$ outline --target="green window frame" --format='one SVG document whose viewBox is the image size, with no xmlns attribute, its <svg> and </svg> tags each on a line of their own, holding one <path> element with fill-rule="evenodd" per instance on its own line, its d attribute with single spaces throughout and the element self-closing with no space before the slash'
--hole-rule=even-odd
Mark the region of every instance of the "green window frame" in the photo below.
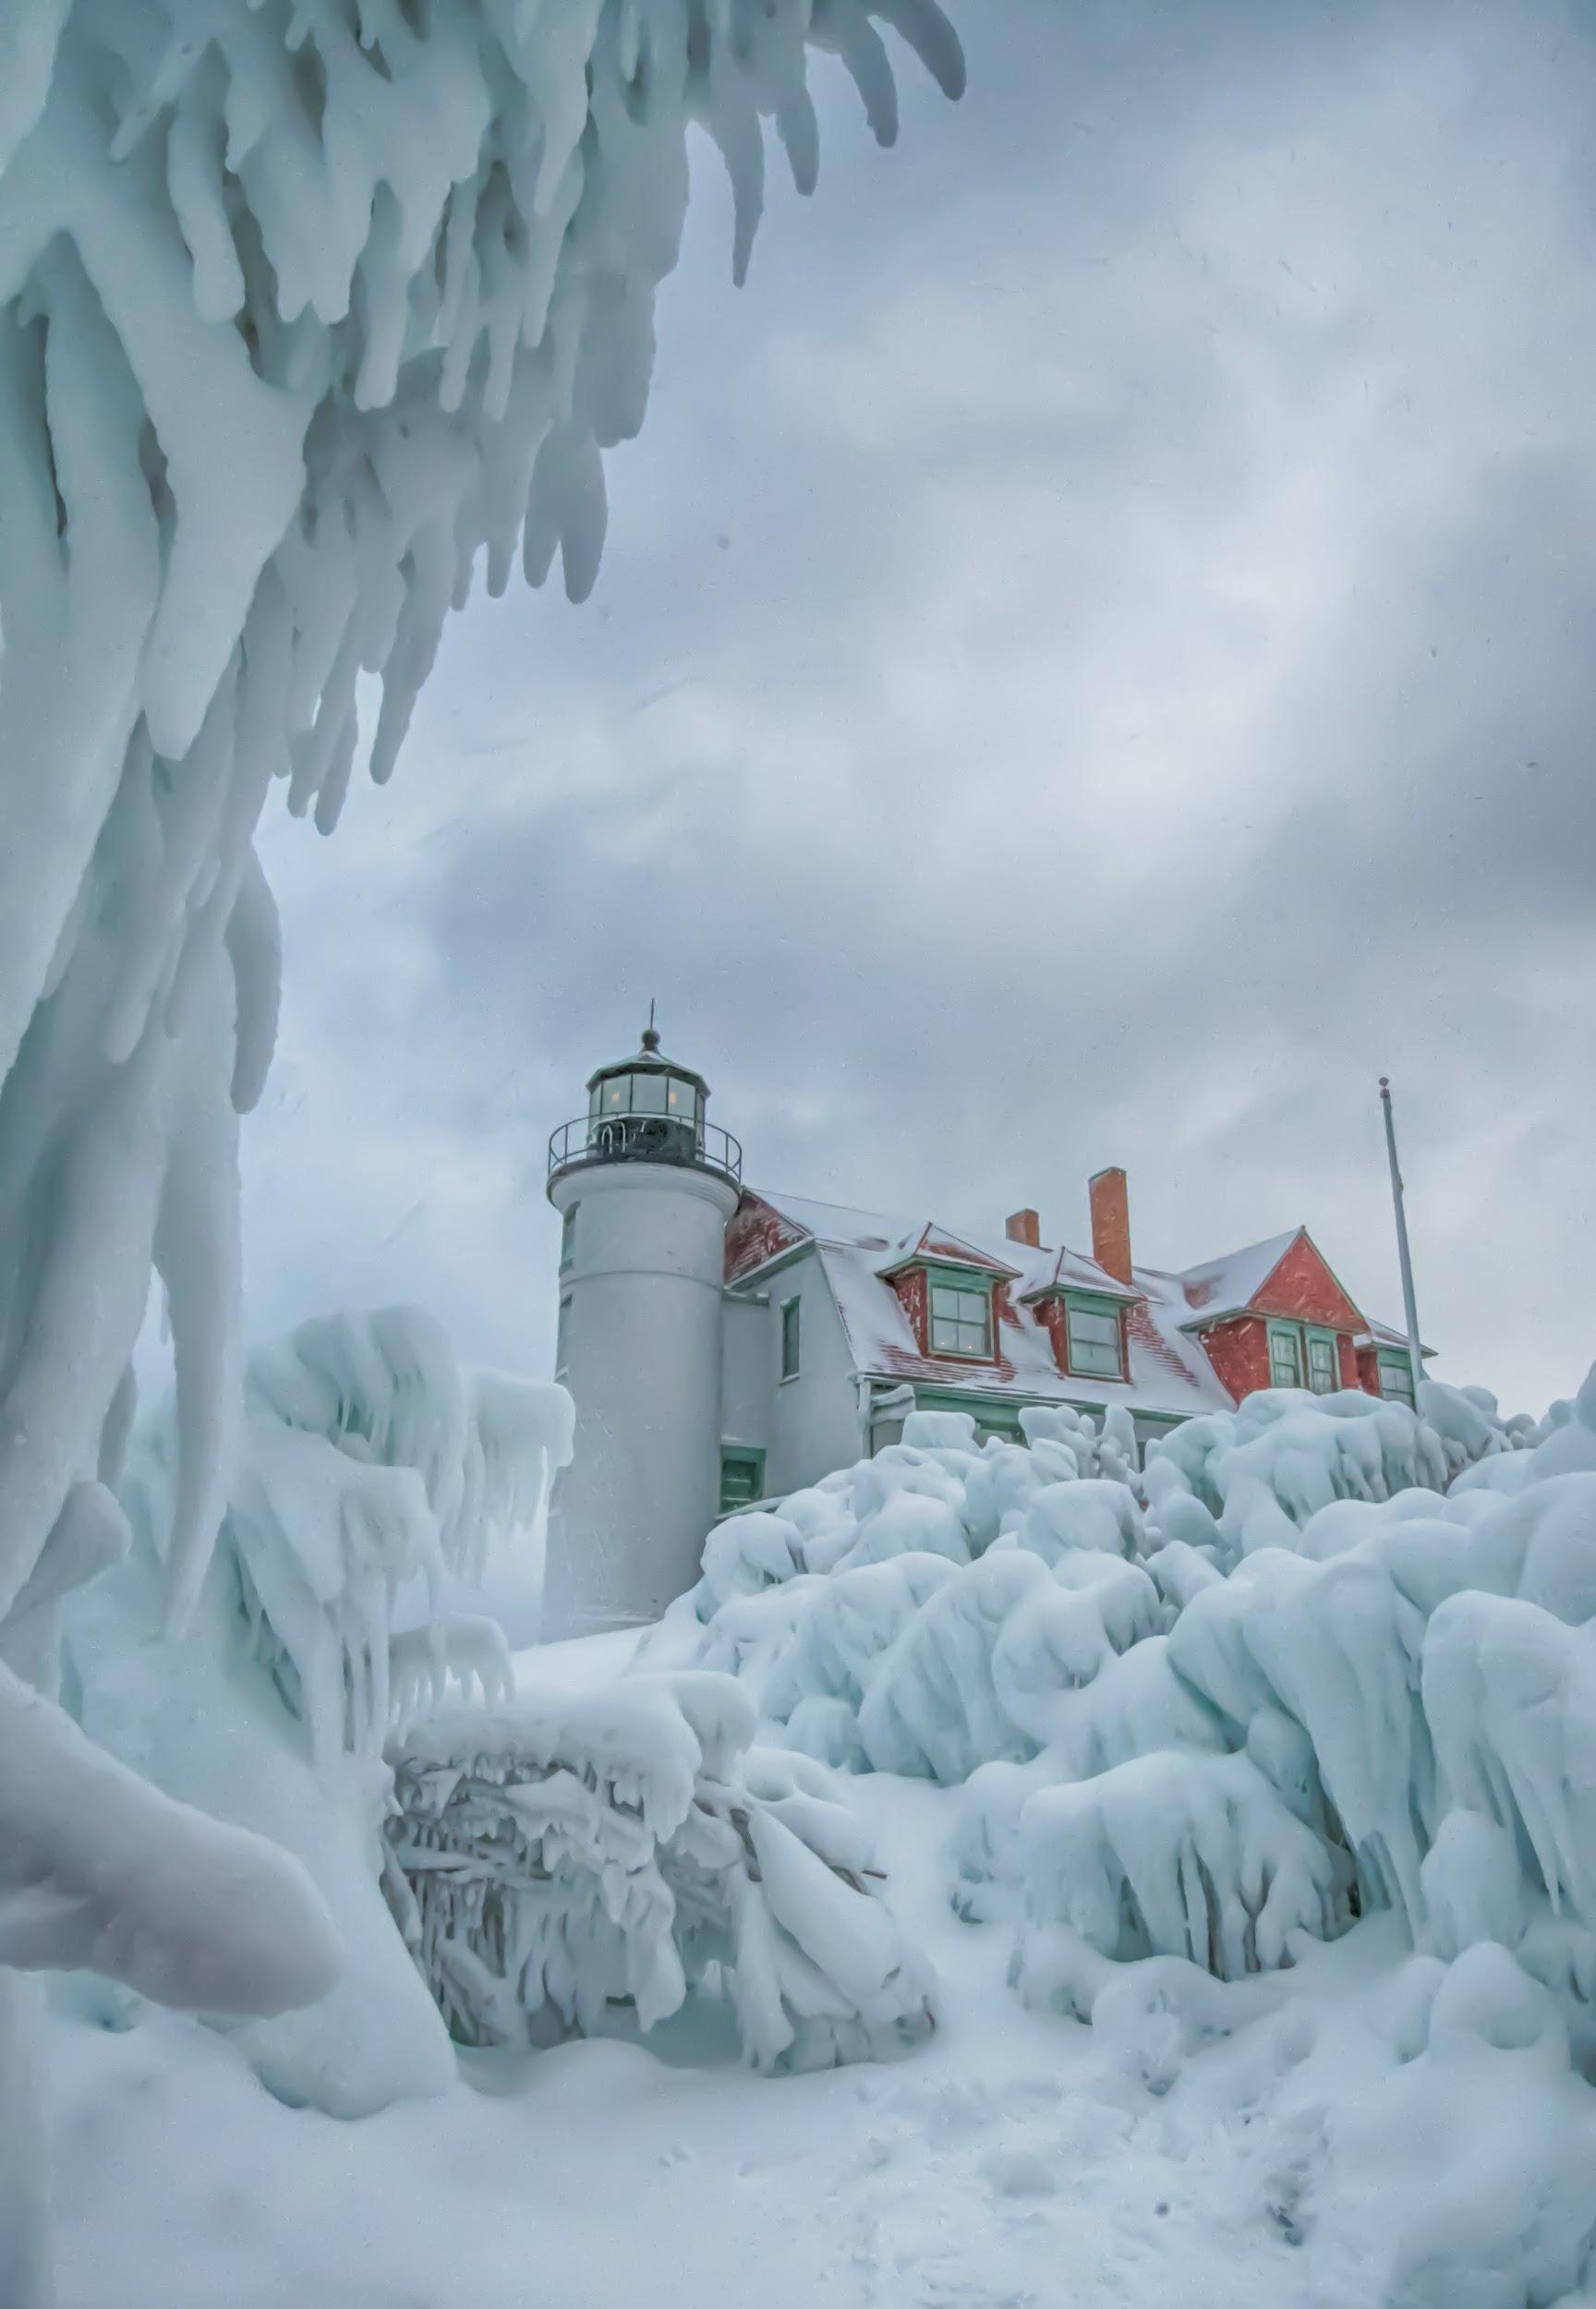
<svg viewBox="0 0 1596 2309">
<path fill-rule="evenodd" d="M 985 1277 L 973 1278 L 961 1269 L 928 1269 L 928 1341 L 930 1353 L 973 1360 L 992 1360 L 992 1285 Z"/>
<path fill-rule="evenodd" d="M 1300 1335 L 1297 1327 L 1271 1323 L 1268 1327 L 1268 1343 L 1270 1364 L 1270 1387 L 1301 1389 L 1303 1383 L 1302 1357 Z"/>
<path fill-rule="evenodd" d="M 752 1505 L 765 1496 L 765 1475 L 766 1455 L 762 1448 L 723 1445 L 720 1457 L 719 1512 L 723 1517 L 741 1507 Z"/>
<path fill-rule="evenodd" d="M 1378 1359 L 1378 1375 L 1382 1399 L 1400 1401 L 1411 1408 L 1416 1408 L 1415 1392 L 1410 1360 L 1407 1355 L 1381 1350 Z"/>
<path fill-rule="evenodd" d="M 576 1220 L 579 1203 L 574 1201 L 566 1208 L 562 1215 L 560 1269 L 562 1274 L 574 1264 Z"/>
<path fill-rule="evenodd" d="M 1319 1395 L 1327 1395 L 1337 1391 L 1340 1384 L 1338 1343 L 1335 1333 L 1309 1330 L 1306 1336 L 1307 1384 L 1311 1392 Z"/>
<path fill-rule="evenodd" d="M 1124 1380 L 1125 1372 L 1123 1335 L 1118 1303 L 1106 1299 L 1067 1294 L 1065 1300 L 1066 1355 L 1070 1374 Z"/>
<path fill-rule="evenodd" d="M 554 1375 L 558 1381 L 565 1376 L 568 1365 L 569 1334 L 569 1319 L 572 1301 L 571 1294 L 565 1293 L 560 1299 L 558 1306 Z"/>
<path fill-rule="evenodd" d="M 783 1301 L 780 1308 L 780 1377 L 783 1382 L 796 1378 L 801 1371 L 801 1298 L 795 1297 Z"/>
</svg>

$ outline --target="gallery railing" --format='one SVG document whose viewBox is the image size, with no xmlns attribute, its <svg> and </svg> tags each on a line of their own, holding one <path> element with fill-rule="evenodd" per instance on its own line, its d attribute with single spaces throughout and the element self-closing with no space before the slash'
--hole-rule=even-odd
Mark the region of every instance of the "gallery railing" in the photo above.
<svg viewBox="0 0 1596 2309">
<path fill-rule="evenodd" d="M 712 1170 L 741 1183 L 743 1153 L 739 1142 L 719 1127 L 666 1115 L 628 1114 L 583 1116 L 567 1123 L 552 1133 L 549 1147 L 549 1176 L 579 1165 L 630 1161 L 677 1164 Z"/>
</svg>

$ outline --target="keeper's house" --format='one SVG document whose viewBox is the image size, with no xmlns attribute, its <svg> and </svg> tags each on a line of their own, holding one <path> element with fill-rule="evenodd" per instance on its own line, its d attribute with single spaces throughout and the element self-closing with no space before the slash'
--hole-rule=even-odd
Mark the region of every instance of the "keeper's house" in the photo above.
<svg viewBox="0 0 1596 2309">
<path fill-rule="evenodd" d="M 1363 1315 L 1302 1227 L 1177 1273 L 1133 1260 L 1125 1173 L 1107 1168 L 1090 1181 L 1091 1254 L 1046 1245 L 1034 1210 L 1011 1215 L 1001 1238 L 960 1236 L 928 1217 L 903 1219 L 745 1187 L 739 1144 L 707 1120 L 704 1078 L 663 1057 L 651 1029 L 637 1055 L 594 1073 L 586 1115 L 553 1136 L 548 1190 L 563 1220 L 556 1372 L 576 1401 L 575 1456 L 557 1484 L 550 1524 L 547 1633 L 649 1619 L 695 1579 L 705 1532 L 719 1515 L 791 1492 L 897 1439 L 913 1408 L 967 1410 L 982 1433 L 1018 1437 L 1024 1406 L 1066 1403 L 1094 1414 L 1125 1406 L 1143 1442 L 1262 1387 L 1358 1388 L 1412 1403 L 1413 1381 L 1405 1336 Z"/>
</svg>

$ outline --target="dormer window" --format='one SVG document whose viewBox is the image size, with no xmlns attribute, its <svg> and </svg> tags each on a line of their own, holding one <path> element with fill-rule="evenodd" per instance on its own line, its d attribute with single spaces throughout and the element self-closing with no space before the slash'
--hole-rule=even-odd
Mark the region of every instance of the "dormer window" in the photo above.
<svg viewBox="0 0 1596 2309">
<path fill-rule="evenodd" d="M 1127 1382 L 1127 1302 L 1105 1293 L 1061 1287 L 1055 1283 L 1029 1297 L 1036 1320 L 1048 1333 L 1058 1371 L 1068 1377 Z"/>
<path fill-rule="evenodd" d="M 1113 1302 L 1070 1295 L 1066 1300 L 1066 1330 L 1068 1366 L 1072 1374 L 1106 1377 L 1120 1381 L 1124 1376 L 1123 1341 L 1119 1312 Z"/>
<path fill-rule="evenodd" d="M 1300 1389 L 1303 1384 L 1300 1343 L 1300 1336 L 1296 1326 L 1271 1323 L 1267 1331 L 1270 1360 L 1270 1386 L 1279 1389 Z"/>
<path fill-rule="evenodd" d="M 1380 1392 L 1384 1399 L 1402 1402 L 1410 1408 L 1415 1408 L 1415 1394 L 1411 1363 L 1406 1351 L 1390 1351 L 1381 1348 L 1378 1358 L 1378 1373 Z"/>
<path fill-rule="evenodd" d="M 930 1278 L 930 1348 L 932 1353 L 990 1360 L 992 1350 L 992 1288 L 989 1282 L 956 1272 L 933 1270 Z"/>
</svg>

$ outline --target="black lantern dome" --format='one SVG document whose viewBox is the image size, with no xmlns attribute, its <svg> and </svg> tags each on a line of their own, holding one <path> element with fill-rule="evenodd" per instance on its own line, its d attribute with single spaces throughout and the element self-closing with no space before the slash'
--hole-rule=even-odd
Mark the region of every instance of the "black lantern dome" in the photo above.
<svg viewBox="0 0 1596 2309">
<path fill-rule="evenodd" d="M 709 1089 L 701 1074 L 664 1057 L 660 1049 L 660 1035 L 651 1023 L 643 1033 L 638 1052 L 626 1058 L 600 1068 L 588 1079 L 589 1116 L 594 1118 L 627 1116 L 655 1117 L 695 1129 L 702 1118 Z"/>
<path fill-rule="evenodd" d="M 706 1122 L 708 1086 L 701 1073 L 663 1055 L 652 1016 L 635 1054 L 597 1070 L 588 1080 L 587 1117 L 555 1132 L 550 1150 L 550 1176 L 576 1163 L 650 1161 L 706 1167 L 739 1179 L 742 1150 L 735 1140 Z"/>
</svg>

